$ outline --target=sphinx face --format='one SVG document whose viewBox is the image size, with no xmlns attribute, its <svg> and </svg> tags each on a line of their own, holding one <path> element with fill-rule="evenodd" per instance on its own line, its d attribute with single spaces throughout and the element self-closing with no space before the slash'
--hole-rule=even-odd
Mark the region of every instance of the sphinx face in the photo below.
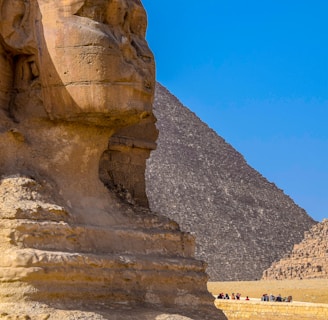
<svg viewBox="0 0 328 320">
<path fill-rule="evenodd" d="M 28 79 L 31 85 L 37 78 L 42 92 L 42 100 L 44 108 L 51 119 L 77 120 L 104 125 L 113 125 L 122 126 L 134 123 L 151 112 L 155 78 L 154 73 L 154 61 L 153 56 L 145 40 L 146 22 L 146 14 L 139 0 L 31 0 L 27 2 L 23 0 L 3 0 L 4 6 L 10 12 L 20 11 L 21 22 L 17 23 L 17 18 L 13 29 L 17 35 L 29 38 L 26 48 L 19 48 L 15 54 L 23 54 L 22 59 L 16 59 L 21 65 L 22 75 L 18 80 L 18 92 L 27 92 L 29 85 L 24 82 L 24 75 L 29 74 Z M 8 42 L 16 39 L 7 37 Z M 26 21 L 29 21 L 29 28 L 26 27 Z M 33 59 L 33 46 L 36 57 Z"/>
<path fill-rule="evenodd" d="M 57 1 L 38 0 L 41 16 L 41 25 L 43 38 L 38 41 L 41 45 L 39 60 L 42 87 L 46 111 L 52 118 L 83 119 L 93 122 L 109 122 L 122 123 L 135 122 L 138 117 L 142 117 L 150 113 L 154 87 L 154 62 L 153 57 L 145 41 L 146 15 L 139 1 L 129 0 L 67 1 L 63 0 Z"/>
</svg>

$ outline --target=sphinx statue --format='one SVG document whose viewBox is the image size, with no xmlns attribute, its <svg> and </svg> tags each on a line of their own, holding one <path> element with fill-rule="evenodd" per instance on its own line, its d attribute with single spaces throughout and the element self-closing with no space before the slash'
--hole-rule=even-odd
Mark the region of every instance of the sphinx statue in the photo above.
<svg viewBox="0 0 328 320">
<path fill-rule="evenodd" d="M 15 131 L 20 132 L 30 143 L 21 147 L 23 155 L 14 159 L 4 159 L 0 169 L 2 174 L 15 174 L 19 166 L 20 173 L 35 177 L 41 174 L 48 175 L 51 167 L 51 178 L 72 207 L 81 206 L 81 198 L 88 199 L 87 203 L 94 209 L 110 205 L 103 193 L 108 193 L 98 178 L 100 153 L 107 149 L 108 139 L 121 129 L 128 131 L 127 127 L 133 127 L 141 122 L 147 123 L 153 119 L 151 111 L 154 88 L 154 59 L 145 41 L 146 15 L 139 1 L 98 1 L 96 6 L 92 1 L 5 1 L 1 2 L 1 20 L 0 27 L 2 40 L 1 71 L 1 111 L 16 123 Z M 90 220 L 94 223 L 96 218 L 87 214 L 79 220 Z M 154 144 L 157 134 L 153 129 L 154 136 L 149 138 L 150 145 Z M 17 163 L 20 157 L 24 163 Z"/>
<path fill-rule="evenodd" d="M 154 58 L 145 40 L 146 14 L 140 0 L 0 0 L 0 224 L 1 228 L 0 239 L 0 303 L 8 302 L 9 317 L 15 304 L 33 302 L 43 303 L 53 310 L 50 319 L 63 319 L 63 315 L 55 313 L 60 309 L 71 310 L 85 306 L 109 310 L 114 319 L 120 319 L 113 310 L 122 305 L 131 311 L 132 316 L 125 319 L 153 319 L 164 310 L 193 316 L 193 319 L 213 319 L 212 301 L 206 289 L 205 263 L 194 259 L 195 241 L 191 235 L 180 231 L 179 226 L 173 221 L 149 211 L 144 185 L 145 160 L 156 146 L 157 130 L 152 109 L 155 81 Z M 158 311 L 137 316 L 134 309 L 141 307 Z M 38 308 L 34 308 L 31 317 L 38 316 Z M 221 316 L 215 309 L 216 319 Z"/>
</svg>

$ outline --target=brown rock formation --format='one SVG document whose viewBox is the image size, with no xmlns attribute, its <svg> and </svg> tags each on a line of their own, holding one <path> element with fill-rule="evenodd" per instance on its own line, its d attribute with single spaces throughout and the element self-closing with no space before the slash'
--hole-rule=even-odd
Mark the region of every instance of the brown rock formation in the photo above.
<svg viewBox="0 0 328 320">
<path fill-rule="evenodd" d="M 0 260 L 0 301 L 8 306 L 1 306 L 2 315 L 12 318 L 26 312 L 25 318 L 62 319 L 70 315 L 64 316 L 60 309 L 80 310 L 82 318 L 103 319 L 122 319 L 121 313 L 127 319 L 159 319 L 162 312 L 190 315 L 195 319 L 212 319 L 214 314 L 220 318 L 206 289 L 205 264 L 194 259 L 194 237 L 181 231 L 175 222 L 152 213 L 146 208 L 147 202 L 144 187 L 145 160 L 155 145 L 157 134 L 152 113 L 152 104 L 154 89 L 154 62 L 145 40 L 146 16 L 139 0 L 90 1 L 86 0 L 0 0 L 0 195 L 0 246 L 2 253 Z M 43 315 L 42 310 L 51 310 L 51 316 Z M 92 315 L 82 314 L 86 306 Z M 183 319 L 177 315 L 171 319 Z"/>
<path fill-rule="evenodd" d="M 305 232 L 305 238 L 298 244 L 294 245 L 292 252 L 288 254 L 279 261 L 273 263 L 271 267 L 264 271 L 263 275 L 263 279 L 267 280 L 300 279 L 328 278 L 328 219 L 326 219 L 315 225 L 307 232 Z"/>
<path fill-rule="evenodd" d="M 242 155 L 213 131 L 163 87 L 158 84 L 155 96 L 154 110 L 159 131 L 158 148 L 152 153 L 148 163 L 146 178 L 150 206 L 153 210 L 161 213 L 177 221 L 182 229 L 196 235 L 197 243 L 196 256 L 209 264 L 207 271 L 212 280 L 251 280 L 260 279 L 264 270 L 292 249 L 293 245 L 301 241 L 304 234 L 315 222 L 281 190 L 267 180 L 258 172 L 249 166 Z"/>
</svg>

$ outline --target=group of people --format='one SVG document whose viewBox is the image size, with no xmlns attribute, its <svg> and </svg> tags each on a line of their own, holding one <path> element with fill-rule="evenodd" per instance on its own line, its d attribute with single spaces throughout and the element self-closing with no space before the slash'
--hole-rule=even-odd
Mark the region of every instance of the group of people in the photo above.
<svg viewBox="0 0 328 320">
<path fill-rule="evenodd" d="M 275 296 L 272 294 L 269 295 L 265 293 L 265 294 L 262 295 L 261 300 L 261 301 L 274 302 L 292 302 L 292 296 L 284 297 L 281 296 L 281 294 Z M 227 294 L 221 293 L 217 296 L 217 299 L 224 299 L 241 300 L 241 294 L 239 293 L 232 293 L 230 297 L 228 293 L 225 293 Z M 250 300 L 248 296 L 246 296 L 245 300 Z"/>
<path fill-rule="evenodd" d="M 276 302 L 292 302 L 292 296 L 284 297 L 280 296 L 282 295 L 280 294 L 277 296 L 275 296 L 272 294 L 269 295 L 265 293 L 265 294 L 262 295 L 261 300 L 261 301 Z"/>
<path fill-rule="evenodd" d="M 225 293 L 220 293 L 217 297 L 217 299 L 225 299 L 240 300 L 241 294 L 239 293 L 235 293 L 237 294 L 233 293 L 231 294 L 231 298 L 228 293 L 224 294 Z"/>
</svg>

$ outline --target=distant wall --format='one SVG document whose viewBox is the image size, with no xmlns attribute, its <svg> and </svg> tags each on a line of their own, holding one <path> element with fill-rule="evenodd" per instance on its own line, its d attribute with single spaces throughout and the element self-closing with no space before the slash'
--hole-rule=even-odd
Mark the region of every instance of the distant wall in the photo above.
<svg viewBox="0 0 328 320">
<path fill-rule="evenodd" d="M 272 302 L 274 303 L 266 302 L 244 301 L 222 300 L 217 299 L 215 302 L 216 307 L 222 310 L 228 319 L 229 320 L 241 320 L 245 319 L 258 320 L 270 320 L 274 319 L 285 320 L 328 320 L 328 304 L 311 304 L 307 303 L 301 304 L 296 302 L 289 303 L 281 302 Z"/>
</svg>

